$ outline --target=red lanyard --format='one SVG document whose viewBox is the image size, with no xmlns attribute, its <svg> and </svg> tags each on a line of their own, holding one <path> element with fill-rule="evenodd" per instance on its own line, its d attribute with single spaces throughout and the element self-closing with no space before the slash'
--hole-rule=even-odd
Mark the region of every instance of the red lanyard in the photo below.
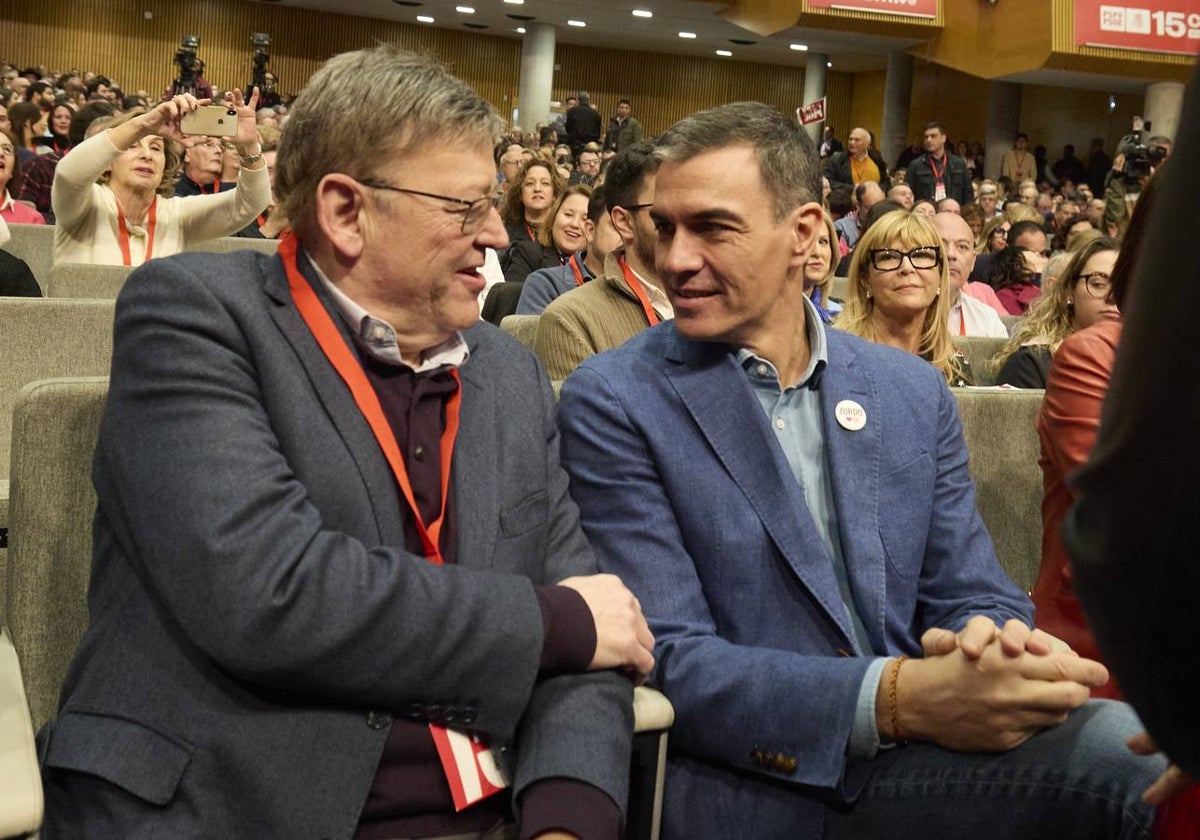
<svg viewBox="0 0 1200 840">
<path fill-rule="evenodd" d="M 536 241 L 536 236 L 531 226 L 526 221 L 525 227 L 530 241 Z"/>
<path fill-rule="evenodd" d="M 935 160 L 931 155 L 929 158 L 929 164 L 935 178 L 935 182 L 938 184 L 944 184 L 945 180 L 945 176 L 948 164 L 947 157 L 943 153 L 941 173 L 939 173 Z"/>
<path fill-rule="evenodd" d="M 577 255 L 574 254 L 569 258 L 568 263 L 575 275 L 577 287 L 583 285 L 585 281 L 577 261 Z"/>
<path fill-rule="evenodd" d="M 289 233 L 281 238 L 279 252 L 284 264 L 292 296 L 299 312 L 327 358 L 349 388 L 357 406 L 370 427 L 415 518 L 427 560 L 440 566 L 443 562 L 439 547 L 440 533 L 444 521 L 453 449 L 459 425 L 460 387 L 449 397 L 446 408 L 446 425 L 441 438 L 441 507 L 437 518 L 427 526 L 422 519 L 397 442 L 375 392 L 361 366 L 342 337 L 329 314 L 297 267 L 298 239 Z M 449 370 L 456 384 L 460 384 L 457 370 Z"/>
<path fill-rule="evenodd" d="M 960 336 L 964 337 L 967 335 L 965 327 L 965 314 L 960 302 Z"/>
<path fill-rule="evenodd" d="M 628 266 L 623 255 L 618 260 L 625 279 L 637 297 L 641 305 L 650 326 L 658 324 L 661 320 L 653 308 L 646 292 L 641 282 Z"/>
<path fill-rule="evenodd" d="M 119 234 L 119 242 L 124 266 L 132 266 L 130 236 L 125 215 L 118 200 L 117 207 Z M 157 196 L 149 207 L 146 231 L 146 244 L 144 262 L 148 262 L 152 256 L 156 225 Z"/>
</svg>

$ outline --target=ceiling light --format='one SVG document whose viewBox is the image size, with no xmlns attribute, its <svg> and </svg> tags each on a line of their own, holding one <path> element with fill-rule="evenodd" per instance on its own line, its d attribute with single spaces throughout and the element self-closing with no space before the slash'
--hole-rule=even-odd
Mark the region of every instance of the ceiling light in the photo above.
<svg viewBox="0 0 1200 840">
<path fill-rule="evenodd" d="M 526 32 L 526 28 L 524 27 L 517 27 L 515 31 L 519 34 L 525 34 Z"/>
<path fill-rule="evenodd" d="M 468 6 L 456 6 L 455 9 L 458 12 L 464 14 L 474 14 L 476 10 L 472 7 Z"/>
<path fill-rule="evenodd" d="M 523 5 L 524 0 L 504 0 L 504 3 L 514 5 Z"/>
<path fill-rule="evenodd" d="M 641 9 L 635 9 L 631 12 L 633 16 L 641 18 L 653 18 L 653 12 L 649 10 Z"/>
<path fill-rule="evenodd" d="M 830 68 L 830 70 L 833 66 L 832 62 L 830 61 L 831 62 L 827 62 L 827 68 Z"/>
<path fill-rule="evenodd" d="M 716 54 L 723 57 L 732 57 L 732 52 L 727 50 L 719 49 L 716 50 Z"/>
<path fill-rule="evenodd" d="M 697 37 L 696 33 L 690 32 L 682 31 L 678 33 L 680 38 L 687 39 L 694 39 Z"/>
<path fill-rule="evenodd" d="M 581 20 L 572 20 L 567 21 L 568 25 L 574 27 L 580 27 L 578 28 L 586 27 L 586 22 Z"/>
<path fill-rule="evenodd" d="M 790 49 L 796 51 L 808 51 L 808 46 L 803 44 L 795 43 L 790 44 Z"/>
<path fill-rule="evenodd" d="M 433 17 L 425 15 L 419 15 L 416 19 L 417 21 L 422 23 L 431 24 L 435 22 L 435 20 Z"/>
</svg>

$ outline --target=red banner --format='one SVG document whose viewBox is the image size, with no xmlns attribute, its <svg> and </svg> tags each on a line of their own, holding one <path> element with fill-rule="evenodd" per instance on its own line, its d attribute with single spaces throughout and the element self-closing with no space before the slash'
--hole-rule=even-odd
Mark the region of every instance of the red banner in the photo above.
<svg viewBox="0 0 1200 840">
<path fill-rule="evenodd" d="M 936 18 L 939 0 L 809 0 L 809 6 L 813 8 L 829 8 L 845 10 L 874 12 L 885 14 L 927 18 Z"/>
<path fill-rule="evenodd" d="M 1075 44 L 1080 45 L 1194 55 L 1200 50 L 1200 0 L 1141 0 L 1140 5 L 1118 5 L 1100 0 L 1075 0 Z"/>
<path fill-rule="evenodd" d="M 824 122 L 825 118 L 826 96 L 820 99 L 796 109 L 796 115 L 799 121 L 803 125 L 808 125 L 816 123 Z"/>
</svg>

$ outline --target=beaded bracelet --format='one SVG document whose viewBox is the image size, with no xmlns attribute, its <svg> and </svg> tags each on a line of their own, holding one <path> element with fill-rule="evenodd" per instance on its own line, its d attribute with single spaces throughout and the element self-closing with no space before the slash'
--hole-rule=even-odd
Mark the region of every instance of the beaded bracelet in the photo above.
<svg viewBox="0 0 1200 840">
<path fill-rule="evenodd" d="M 897 688 L 898 680 L 901 668 L 908 659 L 907 655 L 902 655 L 896 659 L 896 663 L 889 680 L 888 693 L 893 741 L 900 742 L 904 740 L 899 722 Z"/>
</svg>

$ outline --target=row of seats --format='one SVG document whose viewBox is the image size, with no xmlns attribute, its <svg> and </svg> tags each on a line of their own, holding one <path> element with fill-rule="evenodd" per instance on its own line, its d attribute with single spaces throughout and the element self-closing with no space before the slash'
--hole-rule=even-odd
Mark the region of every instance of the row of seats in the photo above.
<svg viewBox="0 0 1200 840">
<path fill-rule="evenodd" d="M 46 291 L 54 288 L 53 257 L 55 226 L 47 225 L 9 224 L 11 239 L 2 248 L 28 264 L 35 278 L 47 296 L 86 297 L 83 293 L 62 294 Z M 220 253 L 248 249 L 274 253 L 278 247 L 278 241 L 237 237 L 223 237 L 216 239 L 195 243 L 187 247 L 189 251 Z M 111 274 L 106 266 L 90 266 L 108 287 L 112 286 Z M 86 288 L 86 275 L 80 267 L 71 274 L 79 279 L 71 285 L 82 290 Z M 92 295 L 96 297 L 115 297 L 115 293 Z"/>
</svg>

